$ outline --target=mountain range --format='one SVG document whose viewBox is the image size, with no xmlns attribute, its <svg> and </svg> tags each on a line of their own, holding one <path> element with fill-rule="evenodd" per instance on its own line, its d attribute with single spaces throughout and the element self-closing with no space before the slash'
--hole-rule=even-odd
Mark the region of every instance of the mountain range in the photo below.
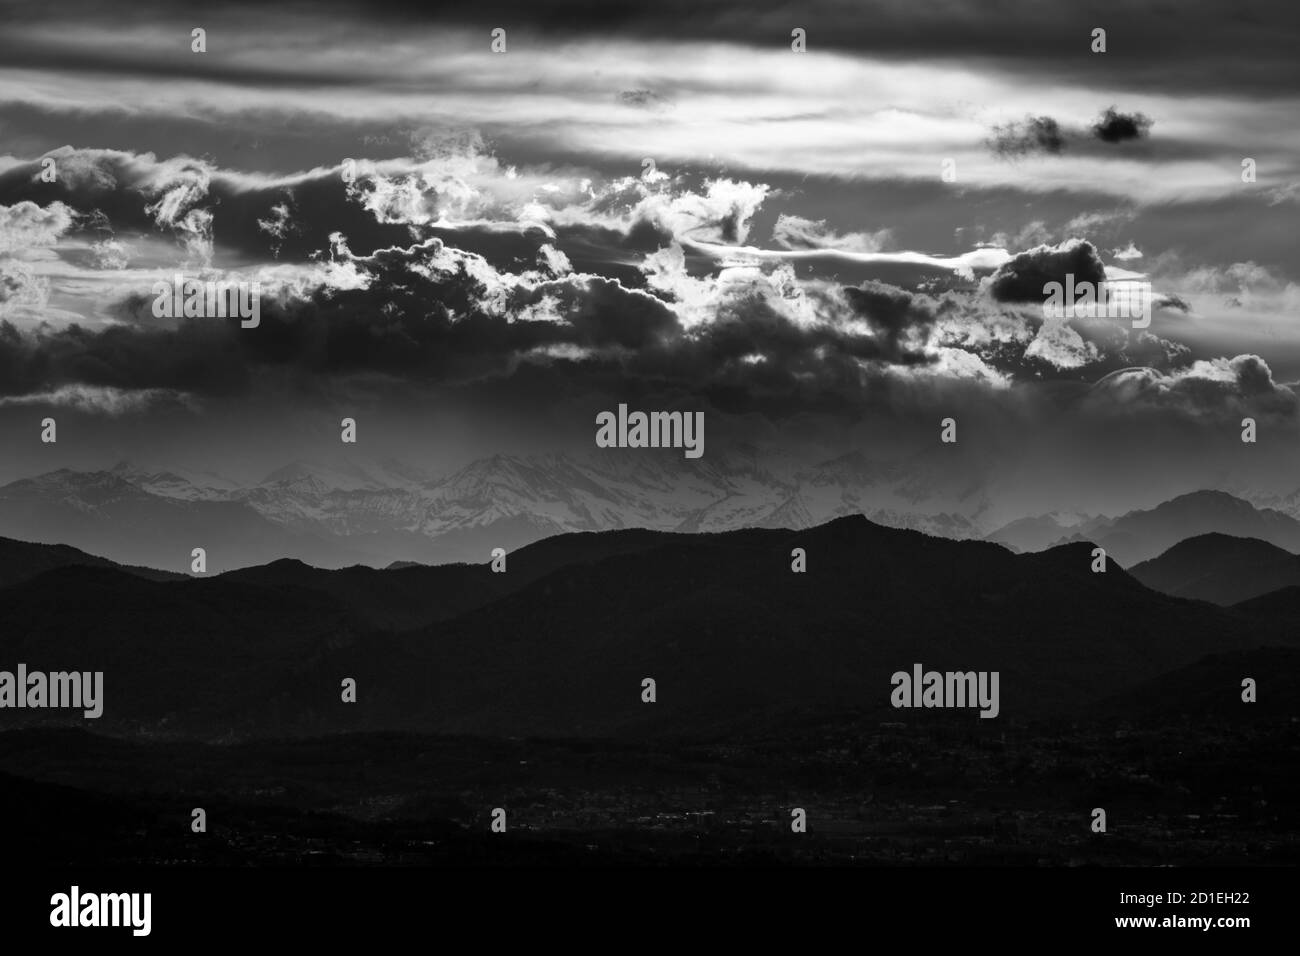
<svg viewBox="0 0 1300 956">
<path fill-rule="evenodd" d="M 494 548 L 514 549 L 560 533 L 636 528 L 689 532 L 725 531 L 745 527 L 809 527 L 843 515 L 865 514 L 878 523 L 958 538 L 981 537 L 981 526 L 955 509 L 971 507 L 969 488 L 946 489 L 899 464 L 878 464 L 856 453 L 776 475 L 749 452 L 697 461 L 651 454 L 632 457 L 614 452 L 583 457 L 555 454 L 527 457 L 498 455 L 478 460 L 446 476 L 433 475 L 399 462 L 290 463 L 248 487 L 210 473 L 150 470 L 123 463 L 107 471 L 57 470 L 0 486 L 0 535 L 31 541 L 68 544 L 121 562 L 189 572 L 192 548 L 204 547 L 209 571 L 223 571 L 292 557 L 318 567 L 336 568 L 357 564 L 385 568 L 394 562 L 445 563 L 486 560 Z"/>
<path fill-rule="evenodd" d="M 855 515 L 806 529 L 747 529 L 717 533 L 626 531 L 558 535 L 511 553 L 504 574 L 484 564 L 324 571 L 287 560 L 209 577 L 159 581 L 110 566 L 63 564 L 0 588 L 0 662 L 38 669 L 104 670 L 106 706 L 94 730 L 209 738 L 316 734 L 358 730 L 403 730 L 513 737 L 717 734 L 752 723 L 851 710 L 873 712 L 886 721 L 977 716 L 890 709 L 890 675 L 918 663 L 940 670 L 995 670 L 1001 674 L 1001 717 L 1014 720 L 1088 712 L 1213 653 L 1230 656 L 1300 642 L 1288 621 L 1160 594 L 1116 566 L 1094 574 L 1090 547 L 1079 543 L 1022 555 L 990 542 L 956 541 L 879 525 Z M 1201 672 L 1224 683 L 1200 686 L 1199 694 L 1236 696 L 1240 675 L 1231 668 Z M 4 710 L 4 724 L 70 720 L 64 713 Z M 357 703 L 340 702 L 341 680 L 357 680 Z M 655 704 L 640 699 L 646 677 L 658 682 Z M 790 569 L 795 547 L 806 551 L 807 572 Z"/>
<path fill-rule="evenodd" d="M 490 456 L 447 474 L 431 473 L 398 461 L 293 462 L 245 485 L 213 473 L 147 469 L 124 462 L 105 471 L 58 470 L 0 485 L 0 535 L 28 541 L 65 544 L 126 564 L 189 573 L 193 548 L 204 547 L 210 573 L 291 558 L 319 568 L 484 562 L 495 547 L 510 551 L 557 534 L 627 528 L 684 532 L 716 532 L 751 528 L 809 528 L 841 516 L 864 515 L 875 523 L 957 540 L 984 539 L 1027 553 L 1070 542 L 1094 542 L 1125 568 L 1153 559 L 1186 538 L 1209 533 L 1257 540 L 1300 553 L 1300 519 L 1221 491 L 1202 490 L 1114 517 L 1065 512 L 1026 516 L 989 531 L 989 504 L 978 484 L 955 480 L 930 451 L 912 460 L 881 463 L 855 452 L 807 466 L 767 459 L 748 448 L 736 454 L 697 460 L 652 454 Z"/>
<path fill-rule="evenodd" d="M 1257 507 L 1248 501 L 1222 491 L 1202 490 L 1177 496 L 1154 507 L 1134 510 L 1116 517 L 1071 515 L 1045 515 L 1015 521 L 989 535 L 989 539 L 1022 551 L 1034 551 L 1069 542 L 1092 542 L 1104 548 L 1108 556 L 1127 568 L 1148 561 L 1188 538 L 1210 534 L 1260 540 L 1292 553 L 1300 552 L 1300 520 L 1280 510 Z"/>
</svg>

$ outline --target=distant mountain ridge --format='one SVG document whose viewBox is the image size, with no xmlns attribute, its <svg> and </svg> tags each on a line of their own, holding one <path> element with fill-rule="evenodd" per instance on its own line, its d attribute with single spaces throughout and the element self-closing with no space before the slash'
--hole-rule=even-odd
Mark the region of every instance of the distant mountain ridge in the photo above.
<svg viewBox="0 0 1300 956">
<path fill-rule="evenodd" d="M 1086 515 L 1054 512 L 1048 514 L 1021 518 L 1007 524 L 988 535 L 986 539 L 1003 545 L 1017 551 L 1039 551 L 1050 547 L 1074 533 L 1074 529 L 1087 525 L 1097 519 Z"/>
<path fill-rule="evenodd" d="M 289 555 L 332 566 L 352 563 L 353 553 L 333 541 L 270 521 L 245 501 L 169 495 L 148 491 L 118 474 L 107 472 L 80 473 L 64 469 L 0 487 L 0 536 L 39 543 L 68 544 L 125 565 L 138 565 L 183 573 L 190 571 L 193 548 L 204 548 L 211 572 L 242 563 L 262 563 Z"/>
<path fill-rule="evenodd" d="M 1292 553 L 1300 553 L 1300 520 L 1280 511 L 1257 507 L 1245 500 L 1222 491 L 1204 490 L 1180 495 L 1151 508 L 1134 510 L 1113 518 L 1104 516 L 1081 520 L 1046 544 L 1041 543 L 1052 537 L 1053 517 L 1046 516 L 1014 522 L 993 533 L 989 538 L 1025 551 L 1072 542 L 1092 542 L 1104 548 L 1109 556 L 1127 568 L 1156 557 L 1181 541 L 1205 534 L 1219 534 L 1235 538 L 1250 538 L 1270 543 Z"/>
<path fill-rule="evenodd" d="M 810 527 L 839 516 L 863 514 L 880 523 L 956 538 L 977 538 L 984 532 L 970 518 L 940 505 L 969 498 L 970 490 L 941 488 L 901 463 L 876 464 L 857 453 L 777 475 L 749 451 L 692 461 L 652 454 L 489 456 L 441 477 L 395 461 L 315 465 L 298 461 L 275 470 L 255 485 L 244 486 L 216 474 L 139 468 L 124 462 L 107 471 L 79 472 L 64 469 L 0 486 L 0 535 L 77 546 L 118 561 L 188 572 L 192 548 L 205 547 L 210 572 L 257 565 L 288 556 L 317 567 L 388 566 L 398 561 L 428 564 L 484 561 L 494 547 L 512 550 L 557 534 L 630 528 L 690 532 L 728 531 L 744 527 Z"/>
</svg>

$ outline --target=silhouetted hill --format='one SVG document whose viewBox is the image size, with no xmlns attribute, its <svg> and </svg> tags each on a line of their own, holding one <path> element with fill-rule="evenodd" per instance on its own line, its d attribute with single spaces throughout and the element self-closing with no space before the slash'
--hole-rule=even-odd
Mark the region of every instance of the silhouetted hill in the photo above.
<svg viewBox="0 0 1300 956">
<path fill-rule="evenodd" d="M 0 588 L 26 580 L 51 569 L 72 565 L 118 569 L 147 579 L 160 581 L 180 579 L 184 575 L 145 567 L 124 566 L 66 545 L 44 544 L 0 538 Z"/>
<path fill-rule="evenodd" d="M 1211 652 L 1263 644 L 1258 630 L 1240 618 L 1151 592 L 1114 565 L 1104 574 L 1091 573 L 1091 547 L 1081 544 L 1020 556 L 988 542 L 951 542 L 847 517 L 805 532 L 751 530 L 675 540 L 649 551 L 564 568 L 506 597 L 427 631 L 380 642 L 410 666 L 401 678 L 422 688 L 417 698 L 406 694 L 380 657 L 341 652 L 338 665 L 381 689 L 366 709 L 382 725 L 424 712 L 426 724 L 454 731 L 517 734 L 602 734 L 639 726 L 681 730 L 721 727 L 760 714 L 875 705 L 890 714 L 915 718 L 918 713 L 888 709 L 889 675 L 919 662 L 932 669 L 1000 670 L 1003 716 L 1079 707 Z M 639 689 L 645 676 L 657 680 L 658 703 L 642 704 Z M 807 549 L 808 573 L 790 573 L 792 547 Z"/>
<path fill-rule="evenodd" d="M 1292 585 L 1300 585 L 1300 557 L 1265 541 L 1215 533 L 1193 537 L 1178 543 L 1158 557 L 1130 568 L 1130 573 L 1147 586 L 1167 594 L 1196 599 L 1227 606 Z"/>
<path fill-rule="evenodd" d="M 342 603 L 365 627 L 407 629 L 443 620 L 507 593 L 512 583 L 507 575 L 493 575 L 488 566 L 461 564 L 434 566 L 415 565 L 379 570 L 359 565 L 337 570 L 317 569 L 294 559 L 283 559 L 269 564 L 227 572 L 217 579 L 273 589 L 288 587 L 328 595 Z"/>
<path fill-rule="evenodd" d="M 1289 586 L 1233 605 L 1232 610 L 1258 620 L 1285 625 L 1300 624 L 1300 586 Z"/>
<path fill-rule="evenodd" d="M 1209 655 L 1187 666 L 1144 682 L 1115 701 L 1111 713 L 1136 718 L 1170 718 L 1179 716 L 1203 722 L 1208 718 L 1216 722 L 1292 721 L 1298 718 L 1296 703 L 1300 698 L 1300 649 L 1288 647 L 1266 647 L 1248 650 Z M 1256 701 L 1248 704 L 1242 700 L 1244 677 L 1256 680 Z"/>
<path fill-rule="evenodd" d="M 1093 574 L 1090 545 L 1078 544 L 1021 556 L 988 542 L 959 542 L 878 526 L 861 517 L 840 519 L 807 531 L 751 530 L 699 535 L 635 532 L 560 536 L 510 554 L 505 575 L 477 566 L 324 572 L 289 561 L 214 578 L 157 583 L 108 569 L 67 566 L 0 591 L 0 663 L 25 662 L 31 669 L 105 670 L 105 718 L 89 724 L 94 730 L 137 729 L 221 737 L 389 729 L 521 736 L 715 732 L 745 722 L 840 709 L 877 710 L 887 719 L 925 720 L 936 712 L 890 709 L 890 675 L 919 661 L 926 669 L 1000 671 L 1001 720 L 1084 708 L 1203 656 L 1295 641 L 1295 633 L 1149 590 L 1116 566 Z M 435 624 L 403 632 L 374 632 L 358 622 L 383 616 L 379 605 L 396 595 L 404 602 L 395 613 L 444 615 Z M 48 718 L 86 724 L 79 717 L 5 709 L 2 725 Z M 357 679 L 357 703 L 340 702 L 340 681 Z M 806 549 L 807 573 L 791 573 L 791 549 Z M 657 703 L 641 702 L 642 679 L 657 681 Z M 966 712 L 976 730 L 998 726 Z"/>
<path fill-rule="evenodd" d="M 155 822 L 155 815 L 118 797 L 85 791 L 61 785 L 34 781 L 0 771 L 0 811 L 7 822 L 8 833 L 6 855 L 11 863 L 31 866 L 102 865 L 130 860 L 126 853 Z"/>
<path fill-rule="evenodd" d="M 358 566 L 335 570 L 315 568 L 290 558 L 265 565 L 228 572 L 220 578 L 268 587 L 291 586 L 333 595 L 369 627 L 410 629 L 444 620 L 488 603 L 566 565 L 597 561 L 610 556 L 646 550 L 674 538 L 671 533 L 633 529 L 599 533 L 575 533 L 559 535 L 527 546 L 508 555 L 506 573 L 494 573 L 488 564 L 413 565 L 380 569 Z"/>
<path fill-rule="evenodd" d="M 282 724 L 280 707 L 295 724 L 312 697 L 304 692 L 303 671 L 328 654 L 363 635 L 350 613 L 335 598 L 290 586 L 272 588 L 216 578 L 153 582 L 113 569 L 67 565 L 0 591 L 0 616 L 7 624 L 0 638 L 0 667 L 11 671 L 19 661 L 32 670 L 104 671 L 104 718 L 85 721 L 77 711 L 0 709 L 0 728 L 32 723 L 73 723 L 99 730 L 138 728 L 215 735 L 230 733 L 276 733 Z"/>
</svg>

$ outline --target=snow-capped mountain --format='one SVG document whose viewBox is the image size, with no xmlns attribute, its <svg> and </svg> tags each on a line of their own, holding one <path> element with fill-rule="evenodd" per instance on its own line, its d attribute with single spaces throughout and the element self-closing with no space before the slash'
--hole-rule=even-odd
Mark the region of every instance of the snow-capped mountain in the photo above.
<svg viewBox="0 0 1300 956">
<path fill-rule="evenodd" d="M 193 548 L 205 549 L 208 571 L 216 571 L 293 556 L 329 567 L 359 561 L 349 542 L 300 533 L 266 517 L 238 497 L 238 490 L 217 498 L 197 488 L 184 488 L 174 475 L 162 480 L 141 479 L 143 487 L 122 476 L 125 470 L 80 472 L 64 469 L 0 486 L 0 536 L 31 542 L 68 545 L 120 563 L 189 573 Z"/>
<path fill-rule="evenodd" d="M 1300 488 L 1295 491 L 1281 495 L 1258 495 L 1247 492 L 1234 492 L 1239 497 L 1246 499 L 1257 508 L 1277 510 L 1294 518 L 1300 519 Z"/>
<path fill-rule="evenodd" d="M 182 469 L 171 469 L 155 471 L 123 461 L 114 466 L 109 473 L 141 490 L 160 496 L 185 500 L 225 500 L 241 488 L 238 484 L 215 473 L 190 471 Z"/>
<path fill-rule="evenodd" d="M 184 540 L 159 545 L 162 554 L 186 554 L 205 537 L 199 505 L 223 505 L 258 525 L 257 559 L 265 559 L 267 529 L 279 529 L 293 544 L 282 551 L 325 566 L 360 563 L 383 567 L 395 561 L 483 561 L 494 547 L 515 548 L 555 533 L 636 527 L 667 531 L 712 532 L 747 527 L 807 528 L 844 515 L 864 514 L 878 523 L 954 538 L 981 537 L 984 530 L 964 512 L 982 509 L 978 497 L 957 495 L 899 463 L 882 464 L 854 454 L 804 467 L 745 448 L 732 455 L 685 461 L 671 452 L 516 455 L 499 454 L 473 462 L 447 476 L 435 476 L 401 462 L 292 462 L 248 487 L 211 473 L 144 469 L 123 462 L 107 472 L 55 472 L 0 487 L 0 536 L 19 523 L 4 502 L 39 501 L 42 508 L 83 513 L 100 511 L 108 502 L 128 500 L 139 524 L 131 557 L 139 563 L 141 537 L 171 535 L 178 509 L 190 517 Z M 99 553 L 116 558 L 108 533 L 93 536 Z M 57 524 L 75 539 L 75 522 L 60 520 Z M 238 566 L 246 557 L 235 553 L 221 567 Z M 113 523 L 124 520 L 120 506 L 113 509 Z M 241 548 L 222 534 L 227 547 Z"/>
<path fill-rule="evenodd" d="M 411 489 L 420 487 L 429 480 L 429 476 L 404 463 L 388 459 L 382 461 L 363 464 L 347 461 L 331 465 L 297 461 L 276 470 L 266 476 L 260 484 L 266 486 L 305 480 L 316 481 L 331 489 L 345 491 L 367 490 L 371 491 L 401 488 Z"/>
</svg>

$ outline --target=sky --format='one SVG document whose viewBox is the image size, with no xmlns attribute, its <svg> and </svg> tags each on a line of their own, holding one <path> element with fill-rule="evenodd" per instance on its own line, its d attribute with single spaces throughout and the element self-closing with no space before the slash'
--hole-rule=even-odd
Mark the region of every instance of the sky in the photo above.
<svg viewBox="0 0 1300 956">
<path fill-rule="evenodd" d="M 1204 486 L 1278 494 L 1300 487 L 1300 259 L 1296 234 L 1300 201 L 1300 16 L 1289 2 L 975 3 L 533 3 L 205 5 L 138 3 L 122 9 L 61 0 L 0 7 L 0 481 L 61 467 L 100 468 L 124 459 L 257 478 L 291 460 L 337 452 L 340 418 L 356 417 L 363 452 L 445 470 L 487 454 L 591 450 L 597 412 L 618 406 L 705 411 L 710 456 L 749 447 L 813 462 L 850 452 L 972 472 L 1007 519 L 1048 510 L 1123 511 Z M 1070 273 L 1079 281 L 1148 280 L 1156 301 L 1149 328 L 1086 313 L 1047 317 L 1041 287 Z M 152 288 L 177 276 L 259 284 L 261 322 L 154 316 Z M 957 419 L 959 456 L 935 458 L 942 418 Z M 43 417 L 59 420 L 58 444 L 39 442 Z M 1244 416 L 1258 420 L 1258 442 L 1240 442 Z"/>
</svg>

